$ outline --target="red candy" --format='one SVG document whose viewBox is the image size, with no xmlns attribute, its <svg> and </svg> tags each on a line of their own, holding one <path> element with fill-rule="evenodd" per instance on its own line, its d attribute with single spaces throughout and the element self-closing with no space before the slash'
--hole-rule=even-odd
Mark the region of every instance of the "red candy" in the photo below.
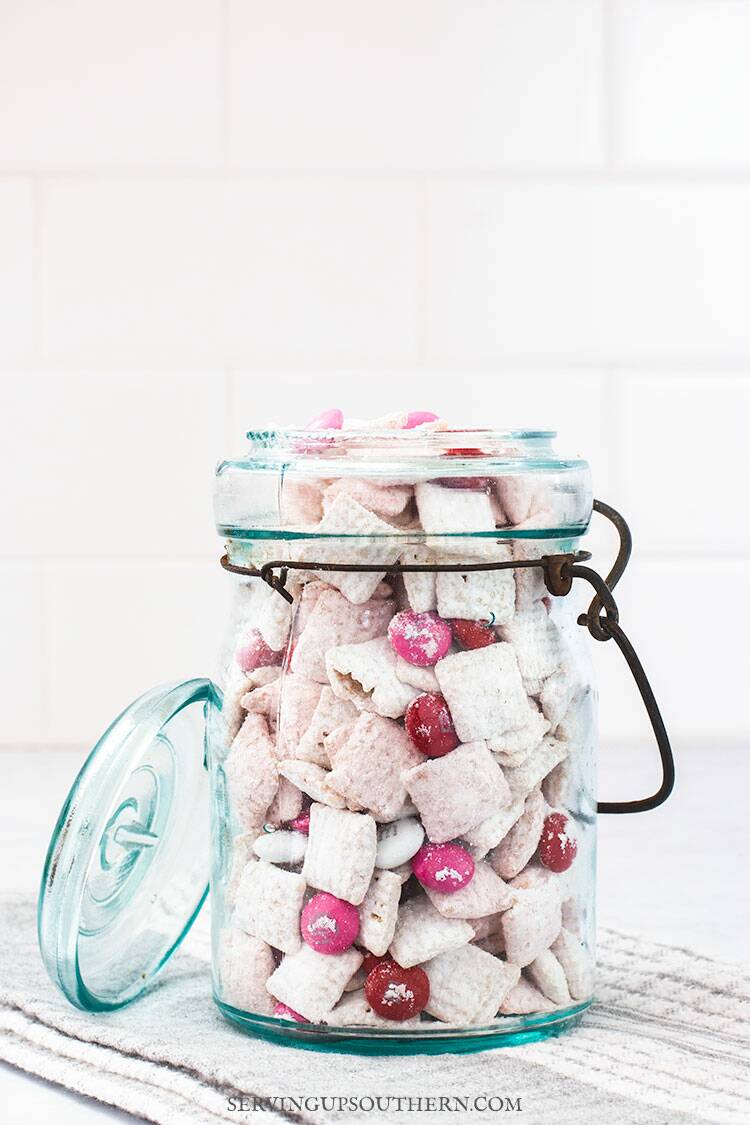
<svg viewBox="0 0 750 1125">
<path fill-rule="evenodd" d="M 251 630 L 245 643 L 237 650 L 236 657 L 237 663 L 243 672 L 249 673 L 261 667 L 278 665 L 282 663 L 284 653 L 272 651 L 257 630 Z"/>
<path fill-rule="evenodd" d="M 422 846 L 411 860 L 412 871 L 420 883 L 431 890 L 446 894 L 452 894 L 468 885 L 474 876 L 475 865 L 472 857 L 464 848 L 452 843 L 429 843 Z"/>
<path fill-rule="evenodd" d="M 416 697 L 408 706 L 405 716 L 405 728 L 414 745 L 428 757 L 435 758 L 443 756 L 457 747 L 459 742 L 446 700 L 440 693 L 423 693 Z"/>
<path fill-rule="evenodd" d="M 395 652 L 410 664 L 421 667 L 433 666 L 448 652 L 452 642 L 452 632 L 449 623 L 433 612 L 417 613 L 410 611 L 403 611 L 393 617 L 388 627 L 388 637 Z"/>
<path fill-rule="evenodd" d="M 288 828 L 301 833 L 305 835 L 309 835 L 310 821 L 309 813 L 304 813 L 288 823 Z"/>
<path fill-rule="evenodd" d="M 273 1015 L 279 1018 L 285 1018 L 293 1020 L 297 1022 L 309 1022 L 306 1018 L 285 1004 L 278 1002 L 274 1005 Z"/>
<path fill-rule="evenodd" d="M 558 812 L 552 812 L 545 819 L 539 843 L 539 858 L 541 863 L 550 870 L 556 873 L 564 872 L 570 868 L 577 854 L 578 846 L 576 838 L 568 833 L 569 818 L 565 814 Z"/>
<path fill-rule="evenodd" d="M 367 976 L 374 967 L 390 959 L 386 956 L 379 956 L 367 951 L 364 955 L 361 968 Z"/>
<path fill-rule="evenodd" d="M 395 1021 L 402 1021 L 415 1017 L 424 1009 L 429 999 L 430 990 L 429 977 L 420 967 L 403 968 L 394 961 L 385 959 L 370 971 L 365 982 L 365 993 L 368 1004 L 381 1017 Z"/>
<path fill-rule="evenodd" d="M 471 478 L 465 477 L 440 477 L 435 482 L 443 487 L 455 489 L 490 492 L 492 485 L 492 479 L 480 477 Z"/>
<path fill-rule="evenodd" d="M 322 892 L 313 896 L 302 910 L 300 927 L 303 940 L 317 952 L 325 954 L 338 954 L 351 947 L 359 932 L 359 912 L 355 906 L 326 892 Z"/>
<path fill-rule="evenodd" d="M 463 649 L 470 650 L 481 648 L 498 642 L 497 637 L 489 625 L 483 622 L 465 619 L 452 619 L 451 624 L 455 640 L 461 645 Z"/>
<path fill-rule="evenodd" d="M 492 478 L 478 477 L 473 478 L 452 476 L 437 478 L 433 483 L 449 488 L 490 492 L 493 484 Z M 444 451 L 445 456 L 465 458 L 488 456 L 483 450 L 476 448 L 452 448 Z"/>
</svg>

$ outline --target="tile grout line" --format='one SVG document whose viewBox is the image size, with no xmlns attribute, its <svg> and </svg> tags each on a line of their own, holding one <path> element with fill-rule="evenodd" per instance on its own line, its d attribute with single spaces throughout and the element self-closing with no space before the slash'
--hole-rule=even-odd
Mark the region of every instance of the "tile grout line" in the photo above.
<svg viewBox="0 0 750 1125">
<path fill-rule="evenodd" d="M 695 186 L 733 186 L 750 187 L 750 163 L 724 166 L 623 164 L 583 167 L 571 165 L 443 166 L 377 166 L 357 168 L 349 165 L 289 166 L 225 164 L 220 161 L 207 165 L 128 165 L 105 167 L 89 166 L 23 166 L 13 167 L 0 165 L 0 180 L 35 179 L 42 183 L 52 180 L 86 181 L 175 180 L 297 180 L 337 180 L 343 182 L 361 182 L 369 187 L 388 180 L 400 182 L 434 178 L 446 181 L 495 181 L 500 184 L 535 184 L 546 186 L 597 184 L 686 187 Z"/>
<path fill-rule="evenodd" d="M 604 368 L 613 368 L 638 374 L 654 374 L 669 378 L 698 378 L 718 375 L 742 380 L 750 376 L 750 353 L 730 356 L 661 355 L 627 357 L 603 354 L 597 357 L 575 355 L 539 357 L 519 354 L 490 360 L 434 360 L 424 364 L 407 359 L 372 362 L 365 356 L 345 363 L 339 360 L 281 361 L 267 359 L 219 356 L 195 366 L 176 358 L 152 366 L 147 357 L 118 362 L 95 357 L 56 360 L 47 356 L 31 361 L 0 360 L 0 381 L 5 376 L 15 377 L 18 373 L 52 377 L 83 374 L 93 366 L 103 375 L 122 376 L 142 373 L 145 364 L 154 375 L 167 377 L 229 373 L 319 374 L 349 372 L 354 368 L 365 374 L 398 374 L 427 369 L 436 373 L 482 375 L 525 373 L 554 376 L 562 371 L 568 374 L 597 374 Z"/>
</svg>

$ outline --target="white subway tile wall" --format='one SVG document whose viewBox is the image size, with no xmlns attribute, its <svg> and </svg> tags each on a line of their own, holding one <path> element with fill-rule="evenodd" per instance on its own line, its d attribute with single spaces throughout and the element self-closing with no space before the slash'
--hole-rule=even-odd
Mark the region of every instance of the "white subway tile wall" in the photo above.
<svg viewBox="0 0 750 1125">
<path fill-rule="evenodd" d="M 25 179 L 0 179 L 0 364 L 31 360 L 33 353 L 33 250 L 34 244 L 33 189 L 31 182 Z"/>
<path fill-rule="evenodd" d="M 219 568 L 209 500 L 215 461 L 241 448 L 245 429 L 269 421 L 300 423 L 328 404 L 364 418 L 398 405 L 434 409 L 469 424 L 558 428 L 560 450 L 590 457 L 598 494 L 623 509 L 633 525 L 636 555 L 619 593 L 623 618 L 659 691 L 675 742 L 725 745 L 750 738 L 744 695 L 750 571 L 747 430 L 750 420 L 750 143 L 748 131 L 750 0 L 414 0 L 410 3 L 282 0 L 96 0 L 0 0 L 0 475 L 0 674 L 4 685 L 0 743 L 89 744 L 129 699 L 155 682 L 212 672 L 230 585 Z M 639 703 L 614 646 L 591 644 L 601 679 L 601 737 L 612 745 L 649 736 Z M 611 534 L 591 536 L 604 569 L 613 546 Z"/>
<path fill-rule="evenodd" d="M 233 165 L 265 168 L 448 169 L 546 166 L 562 160 L 568 167 L 595 167 L 603 152 L 602 103 L 599 92 L 603 37 L 601 4 L 596 0 L 393 0 L 352 3 L 348 0 L 274 0 L 271 11 L 265 0 L 231 0 L 230 157 Z"/>
<path fill-rule="evenodd" d="M 716 167 L 750 167 L 750 131 L 743 124 L 750 95 L 750 69 L 747 64 L 750 41 L 750 5 L 741 0 L 614 0 L 616 65 L 623 92 L 615 109 L 617 117 L 617 146 L 622 160 L 634 166 L 666 168 Z"/>
<path fill-rule="evenodd" d="M 15 171 L 18 167 L 38 169 L 160 167 L 167 164 L 187 168 L 219 160 L 222 152 L 223 79 L 222 46 L 224 33 L 221 0 L 81 0 L 63 4 L 50 0 L 0 0 L 0 168 Z"/>
</svg>

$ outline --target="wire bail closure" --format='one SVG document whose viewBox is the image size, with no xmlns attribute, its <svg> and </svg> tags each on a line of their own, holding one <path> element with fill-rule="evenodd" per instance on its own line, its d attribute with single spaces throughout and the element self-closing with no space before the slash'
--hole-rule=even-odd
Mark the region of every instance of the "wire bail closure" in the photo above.
<svg viewBox="0 0 750 1125">
<path fill-rule="evenodd" d="M 634 678 L 648 715 L 660 755 L 663 779 L 659 788 L 651 797 L 625 802 L 597 802 L 597 812 L 622 814 L 649 811 L 658 807 L 668 799 L 674 787 L 675 767 L 669 738 L 655 697 L 644 669 L 631 643 L 619 624 L 619 611 L 612 592 L 625 571 L 632 549 L 632 534 L 623 516 L 604 502 L 594 499 L 593 510 L 608 519 L 618 531 L 620 543 L 617 557 L 605 580 L 596 570 L 582 564 L 591 559 L 591 552 L 583 551 L 542 556 L 538 559 L 466 564 L 356 564 L 285 561 L 269 561 L 258 568 L 241 566 L 231 563 L 226 553 L 220 560 L 222 567 L 230 573 L 261 579 L 292 605 L 294 598 L 286 586 L 289 570 L 332 572 L 376 572 L 391 575 L 403 573 L 465 573 L 514 569 L 542 569 L 546 589 L 554 596 L 568 595 L 576 578 L 584 579 L 593 587 L 595 595 L 586 613 L 577 617 L 578 624 L 586 627 L 595 640 L 603 642 L 613 639 L 623 655 Z"/>
</svg>

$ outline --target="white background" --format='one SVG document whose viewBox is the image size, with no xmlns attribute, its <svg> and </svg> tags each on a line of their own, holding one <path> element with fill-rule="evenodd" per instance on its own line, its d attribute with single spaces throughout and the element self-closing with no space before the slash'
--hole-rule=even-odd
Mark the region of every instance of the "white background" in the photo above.
<svg viewBox="0 0 750 1125">
<path fill-rule="evenodd" d="M 327 405 L 361 417 L 398 408 L 437 410 L 457 423 L 558 428 L 560 451 L 590 457 L 598 494 L 626 513 L 635 534 L 635 558 L 618 594 L 624 623 L 643 655 L 672 733 L 683 782 L 667 811 L 602 827 L 602 920 L 729 957 L 747 946 L 732 873 L 747 836 L 739 813 L 750 730 L 747 699 L 750 556 L 747 449 L 750 414 L 750 0 L 110 0 L 0 0 L 0 747 L 5 747 L 5 855 L 19 853 L 3 885 L 33 887 L 53 813 L 86 749 L 120 707 L 153 683 L 211 671 L 224 621 L 227 580 L 220 570 L 210 502 L 214 463 L 242 446 L 244 430 L 271 421 L 301 423 Z M 642 795 L 652 781 L 643 748 L 647 726 L 613 646 L 594 646 L 601 679 L 605 797 Z M 83 1106 L 18 1082 L 10 1092 L 22 1120 L 83 1120 Z M 602 570 L 612 540 L 596 536 Z"/>
</svg>

